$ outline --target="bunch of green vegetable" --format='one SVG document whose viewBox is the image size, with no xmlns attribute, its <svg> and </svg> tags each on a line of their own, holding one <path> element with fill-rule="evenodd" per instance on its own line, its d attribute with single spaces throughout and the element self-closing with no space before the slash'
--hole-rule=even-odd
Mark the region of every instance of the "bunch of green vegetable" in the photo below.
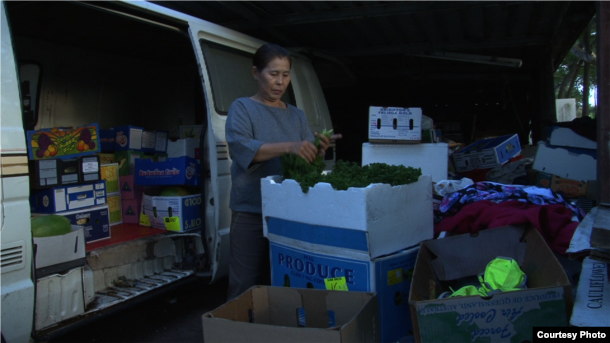
<svg viewBox="0 0 610 343">
<path fill-rule="evenodd" d="M 308 163 L 305 159 L 298 155 L 293 153 L 285 154 L 280 157 L 282 175 L 287 179 L 294 179 L 303 175 L 314 174 L 321 174 L 325 167 L 325 164 L 322 156 L 318 155 L 312 163 Z M 321 134 L 329 138 L 333 130 L 324 131 L 316 137 L 313 143 L 318 149 L 320 145 Z"/>
<path fill-rule="evenodd" d="M 422 173 L 420 168 L 407 167 L 400 165 L 396 166 L 383 163 L 374 163 L 361 167 L 357 163 L 338 160 L 331 173 L 324 175 L 316 172 L 294 175 L 290 177 L 299 183 L 304 193 L 308 192 L 309 188 L 320 182 L 330 183 L 335 190 L 346 190 L 351 187 L 366 187 L 371 184 L 378 183 L 382 183 L 389 184 L 393 186 L 402 185 L 417 182 Z"/>
</svg>

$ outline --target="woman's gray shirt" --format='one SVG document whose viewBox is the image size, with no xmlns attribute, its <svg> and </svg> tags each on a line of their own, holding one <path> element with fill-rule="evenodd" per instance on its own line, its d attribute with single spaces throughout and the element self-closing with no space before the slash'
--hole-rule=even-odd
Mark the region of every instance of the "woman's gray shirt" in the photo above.
<svg viewBox="0 0 610 343">
<path fill-rule="evenodd" d="M 257 163 L 251 163 L 254 157 L 262 145 L 266 143 L 299 142 L 304 140 L 313 141 L 314 137 L 308 124 L 304 111 L 288 104 L 288 108 L 280 108 L 266 105 L 252 99 L 245 97 L 238 99 L 231 104 L 228 114 L 225 129 L 230 155 L 232 160 L 231 173 L 232 186 L 230 197 L 230 208 L 234 211 L 257 213 L 262 213 L 261 190 L 261 179 L 268 176 L 281 174 L 281 167 L 279 158 Z"/>
</svg>

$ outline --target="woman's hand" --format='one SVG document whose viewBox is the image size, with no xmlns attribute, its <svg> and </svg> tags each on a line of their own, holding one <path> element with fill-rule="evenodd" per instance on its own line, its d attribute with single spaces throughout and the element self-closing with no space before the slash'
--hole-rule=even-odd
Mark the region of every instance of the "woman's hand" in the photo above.
<svg viewBox="0 0 610 343">
<path fill-rule="evenodd" d="M 306 140 L 299 142 L 294 142 L 290 147 L 290 152 L 299 155 L 305 159 L 308 163 L 312 163 L 315 159 L 317 154 L 317 149 L 314 144 Z"/>
<path fill-rule="evenodd" d="M 326 151 L 330 146 L 330 140 L 334 140 L 343 138 L 341 134 L 339 134 L 331 135 L 330 139 L 327 136 L 323 135 L 318 134 L 320 133 L 314 132 L 314 136 L 317 138 L 319 135 L 320 139 L 320 147 L 318 153 L 320 156 L 324 156 L 326 152 Z"/>
</svg>

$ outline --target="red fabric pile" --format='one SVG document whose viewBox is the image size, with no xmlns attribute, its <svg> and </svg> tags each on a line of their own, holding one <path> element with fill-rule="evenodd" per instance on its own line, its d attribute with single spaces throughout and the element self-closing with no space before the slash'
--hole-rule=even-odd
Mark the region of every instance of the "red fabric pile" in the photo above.
<svg viewBox="0 0 610 343">
<path fill-rule="evenodd" d="M 486 200 L 481 200 L 465 206 L 454 216 L 447 217 L 435 225 L 435 237 L 441 232 L 446 231 L 452 234 L 475 233 L 483 229 L 512 225 L 532 224 L 539 231 L 553 251 L 560 254 L 565 254 L 574 233 L 579 223 L 572 221 L 572 212 L 563 205 L 537 205 L 516 201 L 508 201 L 497 203 Z"/>
</svg>

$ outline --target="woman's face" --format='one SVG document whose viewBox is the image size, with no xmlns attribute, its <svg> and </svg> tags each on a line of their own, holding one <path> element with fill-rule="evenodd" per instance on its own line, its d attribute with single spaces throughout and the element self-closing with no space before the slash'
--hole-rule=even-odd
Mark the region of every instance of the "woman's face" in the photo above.
<svg viewBox="0 0 610 343">
<path fill-rule="evenodd" d="M 290 63 L 288 59 L 276 57 L 277 58 L 272 59 L 262 71 L 258 71 L 256 67 L 253 67 L 253 74 L 258 83 L 259 88 L 258 93 L 265 102 L 277 103 L 285 92 L 291 80 L 290 69 Z"/>
</svg>

